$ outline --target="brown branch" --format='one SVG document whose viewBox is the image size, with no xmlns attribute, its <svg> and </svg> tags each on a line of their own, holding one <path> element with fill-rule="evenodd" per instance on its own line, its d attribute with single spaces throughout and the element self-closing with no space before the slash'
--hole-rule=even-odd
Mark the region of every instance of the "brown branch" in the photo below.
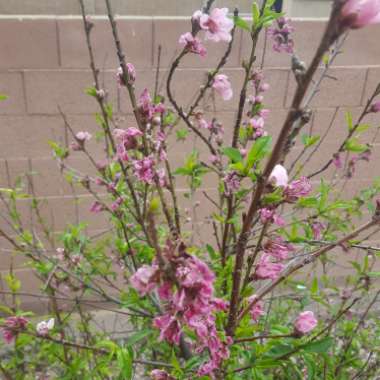
<svg viewBox="0 0 380 380">
<path fill-rule="evenodd" d="M 285 121 L 271 155 L 267 163 L 262 176 L 258 178 L 257 185 L 253 195 L 251 203 L 246 216 L 244 219 L 242 229 L 237 242 L 235 265 L 233 277 L 233 284 L 230 303 L 230 309 L 226 331 L 228 335 L 233 336 L 236 325 L 236 321 L 239 305 L 239 300 L 240 286 L 246 247 L 252 224 L 254 217 L 260 206 L 260 200 L 266 184 L 267 179 L 280 158 L 287 138 L 295 121 L 301 116 L 303 111 L 301 108 L 302 101 L 312 80 L 314 74 L 325 52 L 338 36 L 337 28 L 341 5 L 340 1 L 334 5 L 327 27 L 321 42 L 311 63 L 302 80 L 298 84 L 292 103 L 291 108 Z"/>
</svg>

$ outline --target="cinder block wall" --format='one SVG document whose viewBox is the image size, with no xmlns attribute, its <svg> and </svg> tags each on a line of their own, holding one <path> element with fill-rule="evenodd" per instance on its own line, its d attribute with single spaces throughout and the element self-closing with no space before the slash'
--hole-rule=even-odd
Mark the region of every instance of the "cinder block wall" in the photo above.
<svg viewBox="0 0 380 380">
<path fill-rule="evenodd" d="M 100 215 L 89 215 L 91 199 L 82 189 L 76 188 L 74 192 L 61 176 L 53 159 L 47 141 L 53 139 L 65 142 L 69 140 L 58 112 L 58 105 L 66 113 L 75 130 L 87 130 L 94 134 L 98 129 L 94 116 L 97 109 L 95 102 L 84 93 L 84 89 L 93 85 L 80 17 L 16 18 L 0 19 L 0 92 L 8 95 L 9 99 L 0 103 L 0 187 L 10 187 L 23 172 L 34 172 L 31 177 L 35 194 L 48 200 L 42 207 L 43 214 L 56 231 L 61 231 L 67 223 L 83 219 L 89 221 L 88 232 L 94 234 L 108 228 L 107 221 Z M 354 116 L 360 113 L 370 92 L 380 80 L 380 50 L 378 41 L 380 26 L 375 26 L 350 33 L 342 55 L 338 57 L 329 75 L 339 80 L 327 80 L 323 85 L 320 94 L 313 102 L 315 112 L 309 127 L 316 133 L 323 133 L 332 121 L 333 126 L 321 151 L 310 161 L 307 173 L 326 161 L 336 149 L 347 130 L 344 120 L 344 112 L 350 108 Z M 189 19 L 175 18 L 143 17 L 139 18 L 119 18 L 118 24 L 123 45 L 129 60 L 138 68 L 136 86 L 138 93 L 145 87 L 153 88 L 158 46 L 162 46 L 160 83 L 166 78 L 167 70 L 175 52 L 179 35 L 190 28 Z M 261 39 L 257 51 L 257 63 L 264 61 L 265 76 L 271 87 L 264 100 L 272 111 L 266 128 L 276 136 L 289 106 L 295 85 L 289 70 L 289 56 L 272 52 L 269 41 L 266 50 Z M 118 88 L 115 79 L 117 64 L 114 47 L 108 22 L 102 17 L 94 19 L 93 39 L 97 66 L 102 69 L 102 79 L 123 127 L 133 125 L 131 109 L 124 92 Z M 208 69 L 212 68 L 224 51 L 226 45 L 209 43 L 208 58 L 186 57 L 175 75 L 174 89 L 180 103 L 186 105 L 200 86 Z M 247 37 L 239 30 L 236 37 L 236 42 L 224 71 L 233 81 L 235 96 L 231 102 L 223 102 L 216 98 L 214 105 L 205 106 L 209 116 L 215 116 L 223 122 L 227 138 L 231 133 L 242 76 L 241 64 L 249 49 Z M 308 64 L 324 27 L 324 22 L 302 21 L 294 21 L 296 49 L 300 57 Z M 5 274 L 12 261 L 13 269 L 24 281 L 23 289 L 38 292 L 38 282 L 25 267 L 22 259 L 12 255 L 11 247 L 0 237 L 0 273 Z M 345 188 L 348 195 L 369 184 L 375 176 L 380 174 L 379 165 L 380 152 L 374 148 L 371 163 L 359 163 L 358 174 Z M 174 165 L 179 164 L 192 148 L 192 144 L 177 143 L 171 150 L 170 156 Z M 84 172 L 93 173 L 91 166 L 79 153 L 70 157 L 71 164 Z M 39 230 L 30 214 L 28 202 L 20 202 L 19 207 L 27 222 Z M 200 196 L 202 207 L 198 214 L 200 223 L 210 209 L 208 201 Z M 200 224 L 199 236 L 205 240 L 211 237 L 210 227 Z M 90 147 L 100 157 L 103 151 L 92 141 Z M 212 192 L 216 182 L 209 180 L 203 185 Z M 0 218 L 0 225 L 8 231 L 10 227 Z M 373 115 L 372 122 L 379 127 L 379 118 Z M 375 145 L 380 141 L 373 131 L 368 134 L 375 137 Z M 182 196 L 181 201 L 184 207 L 188 204 Z M 297 145 L 295 155 L 302 148 Z"/>
</svg>

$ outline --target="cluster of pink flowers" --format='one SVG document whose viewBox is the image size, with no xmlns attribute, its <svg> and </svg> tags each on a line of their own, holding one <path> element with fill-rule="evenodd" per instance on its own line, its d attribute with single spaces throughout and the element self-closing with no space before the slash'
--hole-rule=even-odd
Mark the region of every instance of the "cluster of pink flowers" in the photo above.
<svg viewBox="0 0 380 380">
<path fill-rule="evenodd" d="M 128 150 L 134 149 L 138 146 L 138 142 L 137 137 L 144 135 L 140 130 L 134 127 L 131 127 L 125 130 L 119 129 L 115 129 L 113 132 L 114 136 L 116 137 L 117 145 L 116 149 L 118 158 L 123 161 L 129 161 Z"/>
<path fill-rule="evenodd" d="M 268 179 L 269 183 L 277 187 L 282 187 L 283 189 L 284 201 L 291 203 L 295 202 L 301 197 L 307 196 L 311 192 L 312 188 L 310 181 L 307 177 L 302 177 L 298 180 L 295 180 L 289 183 L 287 182 L 289 181 L 287 171 L 283 166 L 278 164 L 274 168 Z"/>
<path fill-rule="evenodd" d="M 263 103 L 264 98 L 263 93 L 269 89 L 269 84 L 264 82 L 264 77 L 262 71 L 254 70 L 250 78 L 254 87 L 255 95 L 248 97 L 248 102 L 250 106 L 250 109 L 247 114 L 249 120 L 246 126 L 250 132 L 251 138 L 254 140 L 267 135 L 267 133 L 264 129 L 265 124 L 265 120 L 269 114 L 269 110 L 264 108 Z"/>
<path fill-rule="evenodd" d="M 255 273 L 255 277 L 258 279 L 277 279 L 279 275 L 284 268 L 284 264 L 280 262 L 288 258 L 289 253 L 294 251 L 294 247 L 290 244 L 286 242 L 281 236 L 277 236 L 270 239 L 264 244 L 264 248 L 263 253 L 257 265 Z"/>
<path fill-rule="evenodd" d="M 19 333 L 26 329 L 27 323 L 28 325 L 28 321 L 26 318 L 18 316 L 12 316 L 14 317 L 9 317 L 5 320 L 4 325 L 2 329 L 2 334 L 4 339 L 6 343 L 10 344 L 17 336 Z"/>
<path fill-rule="evenodd" d="M 380 0 L 348 0 L 344 5 L 341 12 L 340 21 L 343 28 L 347 28 L 356 29 L 361 28 L 368 25 L 376 23 L 380 23 Z"/>
<path fill-rule="evenodd" d="M 199 375 L 211 374 L 229 355 L 228 345 L 232 341 L 223 342 L 218 336 L 215 324 L 215 311 L 226 311 L 227 305 L 225 301 L 213 297 L 214 288 L 213 284 L 215 276 L 205 263 L 199 259 L 184 252 L 178 256 L 174 256 L 169 244 L 166 252 L 176 280 L 176 284 L 165 275 L 155 263 L 151 266 L 142 266 L 131 278 L 131 284 L 141 295 L 145 295 L 157 288 L 158 294 L 162 302 L 166 303 L 166 310 L 164 314 L 155 318 L 153 323 L 160 331 L 160 339 L 176 344 L 180 342 L 183 327 L 186 326 L 195 332 L 197 336 L 197 341 L 194 346 L 198 353 L 207 349 L 211 359 L 199 368 Z"/>
<path fill-rule="evenodd" d="M 134 65 L 131 63 L 127 63 L 126 66 L 128 77 L 129 84 L 133 84 L 135 82 L 136 78 L 136 71 Z M 123 71 L 122 67 L 119 67 L 116 73 L 116 77 L 119 87 L 126 86 L 126 82 L 124 78 Z"/>
<path fill-rule="evenodd" d="M 276 213 L 275 209 L 274 209 L 267 207 L 259 210 L 260 215 L 260 219 L 263 224 L 269 223 L 273 223 L 279 226 L 283 226 L 285 225 L 285 221 L 284 220 L 281 216 Z"/>
<path fill-rule="evenodd" d="M 278 278 L 279 274 L 281 273 L 284 268 L 283 264 L 278 262 L 274 262 L 271 258 L 270 254 L 264 252 L 260 258 L 256 268 L 255 274 L 255 278 L 261 280 L 266 279 L 270 279 L 274 280 Z"/>
<path fill-rule="evenodd" d="M 193 36 L 192 33 L 188 32 L 180 36 L 179 41 L 179 43 L 189 51 L 189 52 L 200 55 L 202 57 L 206 56 L 207 52 L 206 48 L 203 45 L 199 38 Z"/>
<path fill-rule="evenodd" d="M 280 17 L 277 21 L 277 26 L 273 26 L 268 29 L 268 35 L 272 38 L 273 42 L 273 49 L 277 52 L 285 52 L 293 55 L 294 49 L 294 42 L 292 38 L 291 33 L 295 30 L 290 24 L 290 20 L 284 17 Z"/>
<path fill-rule="evenodd" d="M 155 104 L 153 103 L 150 95 L 148 89 L 145 88 L 139 98 L 138 104 L 138 108 L 143 122 L 146 123 L 150 123 L 154 120 L 153 119 L 156 114 L 162 114 L 165 110 L 165 106 L 161 103 Z"/>
<path fill-rule="evenodd" d="M 226 174 L 224 178 L 225 190 L 226 195 L 231 195 L 240 189 L 240 178 L 238 174 L 234 171 L 231 171 Z"/>
</svg>

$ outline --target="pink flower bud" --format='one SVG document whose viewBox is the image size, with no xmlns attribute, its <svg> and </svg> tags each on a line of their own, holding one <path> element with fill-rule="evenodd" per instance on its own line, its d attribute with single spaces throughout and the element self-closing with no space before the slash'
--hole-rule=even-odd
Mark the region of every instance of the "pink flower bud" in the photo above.
<svg viewBox="0 0 380 380">
<path fill-rule="evenodd" d="M 371 105 L 370 112 L 374 112 L 375 113 L 380 112 L 380 100 L 376 102 Z"/>
<path fill-rule="evenodd" d="M 274 168 L 268 179 L 268 180 L 276 186 L 279 186 L 286 187 L 288 183 L 288 176 L 287 171 L 282 165 L 278 164 Z"/>
<path fill-rule="evenodd" d="M 342 8 L 341 13 L 341 17 L 340 21 L 343 28 L 347 28 L 356 29 L 361 28 L 368 25 L 380 22 L 380 0 L 348 0 Z"/>
</svg>

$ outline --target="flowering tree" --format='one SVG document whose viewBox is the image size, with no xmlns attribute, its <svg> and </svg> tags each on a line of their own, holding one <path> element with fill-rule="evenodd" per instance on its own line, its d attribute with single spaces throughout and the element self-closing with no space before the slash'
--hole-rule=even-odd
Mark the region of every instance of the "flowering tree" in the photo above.
<svg viewBox="0 0 380 380">
<path fill-rule="evenodd" d="M 17 254 L 25 255 L 43 283 L 43 295 L 49 302 L 51 313 L 44 321 L 34 317 L 19 304 L 20 284 L 11 269 L 7 280 L 11 302 L 0 307 L 5 317 L 0 320 L 5 346 L 0 371 L 4 379 L 39 378 L 131 379 L 136 373 L 156 380 L 183 379 L 376 379 L 378 374 L 380 326 L 372 311 L 380 293 L 374 279 L 379 274 L 373 270 L 377 249 L 365 243 L 380 229 L 380 203 L 375 201 L 380 189 L 379 181 L 348 199 L 333 190 L 339 180 L 353 178 L 357 161 L 370 159 L 372 143 L 365 140 L 366 116 L 380 111 L 380 84 L 371 96 L 357 121 L 347 114 L 348 132 L 340 146 L 314 173 L 303 173 L 305 165 L 322 144 L 324 137 L 302 133 L 313 112 L 310 105 L 350 30 L 380 21 L 380 0 L 336 0 L 320 43 L 311 62 L 307 66 L 296 56 L 290 20 L 272 10 L 273 2 L 253 3 L 251 19 L 240 18 L 237 9 L 231 18 L 227 9 L 214 7 L 211 0 L 191 17 L 190 31 L 178 37 L 182 49 L 171 65 L 166 82 L 166 95 L 145 89 L 141 94 L 135 94 L 136 72 L 133 64 L 126 61 L 109 0 L 105 0 L 120 66 L 116 74 L 118 85 L 128 93 L 136 123 L 122 130 L 113 114 L 94 62 L 91 38 L 92 22 L 86 15 L 83 0 L 79 0 L 81 7 L 94 84 L 87 92 L 98 103 L 100 112 L 97 116 L 105 149 L 105 157 L 93 157 L 87 149 L 93 137 L 86 131 L 76 133 L 62 112 L 66 128 L 73 138 L 69 147 L 50 141 L 61 170 L 71 182 L 84 187 L 95 199 L 90 210 L 95 214 L 104 213 L 109 216 L 110 232 L 100 239 L 87 236 L 83 224 L 68 226 L 57 243 L 54 235 L 41 217 L 38 200 L 19 186 L 14 189 L 1 189 L 1 200 L 5 204 L 13 234 L 0 230 Z M 266 121 L 269 111 L 265 106 L 265 94 L 269 87 L 255 57 L 256 42 L 262 32 L 272 39 L 275 52 L 290 55 L 297 85 L 291 106 L 274 142 L 266 130 Z M 208 73 L 192 103 L 185 107 L 173 95 L 172 87 L 177 68 L 184 57 L 191 54 L 208 59 L 203 40 L 228 43 L 216 68 Z M 244 79 L 241 89 L 233 88 L 223 68 L 229 58 L 237 27 L 250 37 L 251 53 L 243 62 Z M 205 242 L 199 241 L 195 210 L 201 206 L 194 199 L 207 175 L 218 178 L 218 195 L 203 194 L 214 208 L 208 219 L 212 231 Z M 237 90 L 237 103 L 234 124 L 222 126 L 216 119 L 208 120 L 199 105 L 211 93 L 229 101 Z M 100 309 L 125 316 L 135 332 L 115 337 L 91 324 L 94 316 L 88 309 L 95 301 Z M 327 273 L 332 251 L 355 249 L 364 254 L 352 264 L 352 271 L 341 288 L 337 287 Z M 182 166 L 169 160 L 168 151 L 174 133 L 179 141 L 194 135 L 208 155 L 205 159 L 194 149 Z M 23 227 L 17 208 L 17 199 L 29 196 L 45 236 Z M 80 152 L 92 163 L 97 172 L 96 178 L 71 167 L 67 159 L 73 150 Z M 181 210 L 176 183 L 181 177 L 185 178 L 193 211 Z M 298 138 L 305 144 L 302 152 L 292 161 L 289 154 Z M 325 271 L 319 276 L 314 273 L 319 262 Z M 231 142 L 223 135 L 226 128 L 232 131 Z M 331 179 L 321 176 L 332 167 Z M 317 69 L 323 64 L 322 76 L 318 77 Z"/>
</svg>

